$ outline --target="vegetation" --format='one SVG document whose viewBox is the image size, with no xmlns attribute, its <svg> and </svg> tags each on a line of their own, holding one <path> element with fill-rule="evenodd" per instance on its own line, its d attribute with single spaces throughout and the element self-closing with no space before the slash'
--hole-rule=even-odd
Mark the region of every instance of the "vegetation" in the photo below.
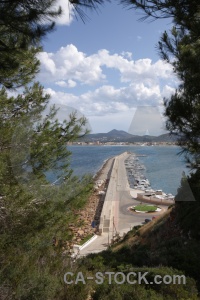
<svg viewBox="0 0 200 300">
<path fill-rule="evenodd" d="M 69 165 L 70 152 L 66 149 L 66 142 L 74 139 L 82 132 L 82 128 L 85 123 L 85 119 L 78 119 L 73 114 L 68 122 L 60 123 L 55 116 L 56 111 L 53 107 L 44 119 L 41 114 L 46 107 L 49 97 L 48 95 L 43 95 L 43 88 L 37 82 L 31 87 L 25 88 L 23 94 L 19 94 L 16 98 L 8 96 L 4 88 L 0 92 L 0 113 L 0 189 L 1 193 L 0 202 L 0 255 L 2 266 L 0 274 L 1 286 L 1 296 L 11 299 L 55 299 L 62 291 L 62 281 L 64 270 L 69 261 L 62 254 L 66 248 L 66 242 L 71 241 L 73 237 L 67 225 L 76 221 L 74 211 L 85 205 L 92 188 L 92 179 L 86 176 L 81 179 L 74 177 Z M 54 174 L 55 180 L 53 184 L 48 183 L 46 175 L 49 171 Z"/>
<path fill-rule="evenodd" d="M 165 275 L 187 275 L 186 284 L 152 284 L 148 285 L 143 281 L 141 285 L 137 284 L 130 284 L 126 282 L 122 284 L 115 284 L 114 279 L 110 285 L 108 282 L 108 278 L 105 276 L 103 284 L 97 284 L 93 282 L 92 287 L 89 283 L 88 291 L 93 295 L 93 299 L 113 299 L 114 296 L 117 299 L 138 299 L 138 297 L 142 299 L 198 299 L 198 292 L 197 287 L 200 288 L 199 267 L 198 257 L 200 242 L 190 238 L 186 235 L 182 234 L 178 224 L 173 218 L 174 210 L 170 209 L 161 217 L 145 225 L 139 227 L 135 227 L 125 236 L 123 240 L 112 247 L 108 250 L 98 254 L 91 254 L 77 262 L 76 267 L 84 273 L 84 276 L 94 276 L 96 272 L 122 272 L 126 275 L 130 272 L 143 273 L 148 272 L 146 277 L 148 282 L 154 282 L 155 275 L 161 275 L 163 279 Z M 84 289 L 83 284 L 80 289 Z M 117 279 L 121 280 L 120 275 Z M 77 297 L 77 292 L 74 293 Z"/>
<path fill-rule="evenodd" d="M 131 208 L 137 211 L 148 212 L 152 212 L 156 211 L 157 207 L 158 206 L 150 205 L 138 205 Z"/>
<path fill-rule="evenodd" d="M 49 32 L 53 30 L 55 24 L 52 19 L 61 14 L 61 9 L 56 10 L 52 8 L 56 1 L 54 0 L 49 0 L 35 1 L 31 0 L 23 1 L 9 0 L 7 1 L 0 1 L 0 17 L 1 21 L 0 30 L 0 66 L 1 64 L 0 73 L 0 84 L 6 86 L 4 87 L 13 88 L 23 86 L 33 80 L 34 76 L 39 69 L 39 63 L 35 55 L 40 51 L 41 51 L 40 40 Z"/>
<path fill-rule="evenodd" d="M 181 82 L 176 91 L 169 99 L 165 99 L 165 104 L 166 108 L 165 113 L 167 117 L 167 128 L 178 136 L 179 140 L 179 144 L 182 148 L 193 172 L 189 177 L 183 176 L 179 190 L 175 200 L 175 205 L 174 218 L 176 226 L 180 227 L 180 231 L 183 236 L 187 237 L 181 247 L 174 246 L 173 251 L 164 240 L 164 246 L 170 258 L 168 264 L 177 266 L 179 263 L 179 268 L 188 272 L 198 280 L 198 286 L 200 278 L 197 275 L 197 267 L 198 263 L 197 252 L 199 246 L 200 234 L 199 228 L 200 224 L 199 212 L 200 214 L 200 166 L 199 162 L 200 154 L 199 142 L 200 138 L 200 132 L 199 93 L 200 66 L 199 59 L 200 21 L 199 17 L 200 11 L 199 1 L 180 0 L 172 1 L 153 1 L 127 0 L 126 2 L 133 4 L 136 9 L 140 9 L 145 13 L 145 17 L 161 18 L 162 17 L 173 17 L 174 26 L 170 33 L 164 32 L 158 46 L 160 52 L 163 59 L 173 65 L 174 70 Z M 177 238 L 178 243 L 183 239 Z M 161 253 L 165 250 L 160 249 Z"/>
<path fill-rule="evenodd" d="M 200 18 L 199 20 L 200 9 L 198 0 L 178 0 L 174 1 L 168 0 L 164 1 L 160 0 L 145 1 L 141 0 L 124 0 L 123 2 L 128 5 L 132 5 L 136 9 L 141 10 L 144 14 L 144 19 L 149 17 L 153 19 L 171 17 L 173 20 L 174 26 L 172 27 L 171 32 L 164 32 L 157 46 L 162 58 L 173 66 L 174 71 L 180 80 L 180 83 L 176 91 L 171 97 L 170 99 L 165 99 L 165 114 L 167 117 L 167 129 L 178 136 L 180 144 L 190 160 L 192 168 L 199 169 L 199 157 L 200 153 L 199 142 L 200 135 L 199 131 L 200 125 L 199 100 L 200 89 L 199 85 L 200 75 L 200 66 L 199 61 L 200 49 L 199 45 L 200 29 Z"/>
<path fill-rule="evenodd" d="M 68 255 L 64 256 L 68 250 L 66 242 L 71 241 L 73 237 L 68 225 L 76 222 L 75 211 L 85 205 L 92 188 L 92 179 L 89 175 L 82 178 L 75 177 L 70 167 L 70 153 L 66 147 L 67 142 L 78 138 L 87 132 L 86 118 L 77 118 L 76 114 L 71 114 L 69 120 L 61 122 L 57 119 L 55 106 L 48 109 L 49 95 L 45 94 L 43 88 L 39 83 L 33 82 L 34 77 L 40 67 L 36 55 L 41 49 L 40 43 L 43 36 L 54 28 L 54 22 L 50 21 L 61 13 L 60 9 L 56 11 L 53 7 L 56 1 L 35 1 L 0 1 L 0 14 L 1 18 L 0 33 L 0 160 L 0 259 L 1 263 L 0 280 L 0 299 L 60 299 L 65 293 L 63 286 L 63 274 L 71 262 Z M 9 97 L 6 88 L 15 88 L 21 86 L 18 96 Z M 49 182 L 48 177 L 49 171 L 53 176 L 53 182 Z"/>
<path fill-rule="evenodd" d="M 126 265 L 142 268 L 144 266 L 161 268 L 164 273 L 168 267 L 175 275 L 178 270 L 193 279 L 189 279 L 189 289 L 175 285 L 171 288 L 162 287 L 159 291 L 152 286 L 146 286 L 144 291 L 142 286 L 134 287 L 124 284 L 119 286 L 106 283 L 102 286 L 94 287 L 94 299 L 164 299 L 172 299 L 197 299 L 197 292 L 193 278 L 197 283 L 198 290 L 200 290 L 199 263 L 198 257 L 200 242 L 200 220 L 199 216 L 200 210 L 200 109 L 199 101 L 200 90 L 200 65 L 199 61 L 200 53 L 199 43 L 200 39 L 200 8 L 198 0 L 150 0 L 121 0 L 123 4 L 141 11 L 143 15 L 142 20 L 149 18 L 157 19 L 170 17 L 173 21 L 173 26 L 170 32 L 164 32 L 157 46 L 163 60 L 171 64 L 180 81 L 176 91 L 169 99 L 165 99 L 165 115 L 167 119 L 167 129 L 178 137 L 179 143 L 194 173 L 189 177 L 183 176 L 180 188 L 175 199 L 175 207 L 169 210 L 164 217 L 149 223 L 138 230 L 131 231 L 121 244 L 112 249 L 101 254 L 91 256 L 84 260 L 88 270 L 91 262 L 91 270 L 95 270 L 96 266 L 103 270 L 126 270 Z M 162 288 L 166 289 L 164 294 Z"/>
<path fill-rule="evenodd" d="M 83 239 L 80 243 L 80 245 L 82 245 L 87 242 L 87 241 L 93 237 L 93 234 L 89 234 L 84 238 Z"/>
<path fill-rule="evenodd" d="M 171 63 L 181 83 L 170 99 L 165 99 L 167 127 L 170 131 L 178 135 L 180 144 L 185 152 L 189 154 L 191 166 L 195 171 L 190 178 L 183 178 L 176 200 L 175 209 L 171 209 L 164 217 L 155 220 L 144 226 L 135 228 L 114 248 L 97 255 L 91 255 L 73 264 L 65 252 L 65 243 L 73 238 L 67 224 L 75 221 L 74 211 L 84 205 L 91 190 L 91 178 L 86 176 L 81 179 L 74 177 L 69 164 L 70 154 L 66 147 L 66 143 L 86 133 L 86 120 L 72 114 L 69 121 L 60 123 L 56 116 L 56 111 L 53 107 L 44 115 L 49 99 L 40 84 L 33 82 L 35 74 L 39 71 L 39 63 L 35 55 L 41 50 L 41 39 L 54 28 L 54 18 L 60 15 L 62 9 L 54 10 L 55 0 L 31 1 L 9 1 L 0 1 L 0 14 L 1 18 L 0 35 L 0 157 L 0 256 L 1 263 L 0 280 L 0 298 L 9 300 L 42 299 L 85 299 L 90 295 L 95 299 L 193 299 L 197 299 L 200 288 L 199 266 L 199 240 L 200 176 L 199 162 L 200 156 L 199 135 L 200 129 L 199 82 L 200 66 L 199 62 L 200 8 L 197 0 L 150 0 L 127 0 L 121 1 L 145 12 L 144 18 L 151 17 L 156 18 L 173 17 L 174 26 L 170 33 L 164 32 L 158 46 L 161 55 L 164 60 Z M 130 271 L 148 272 L 148 279 L 152 280 L 156 274 L 166 275 L 183 274 L 187 276 L 186 284 L 182 285 L 151 284 L 131 285 L 126 283 L 122 285 L 109 284 L 107 278 L 101 286 L 92 281 L 86 285 L 63 286 L 63 275 L 67 270 L 80 271 L 89 276 L 97 272 L 116 271 L 126 273 Z M 103 0 L 70 0 L 82 18 L 83 14 L 81 9 L 83 5 L 93 7 Z M 5 88 L 15 88 L 20 86 L 24 90 L 15 97 L 9 97 Z M 53 171 L 55 180 L 50 184 L 47 178 L 48 171 Z"/>
</svg>

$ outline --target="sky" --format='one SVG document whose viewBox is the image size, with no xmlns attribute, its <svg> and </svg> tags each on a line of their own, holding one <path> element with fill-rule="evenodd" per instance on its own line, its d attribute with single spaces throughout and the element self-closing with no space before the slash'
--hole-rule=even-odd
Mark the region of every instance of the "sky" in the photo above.
<svg viewBox="0 0 200 300">
<path fill-rule="evenodd" d="M 144 15 L 132 9 L 125 8 L 114 1 L 101 5 L 97 11 L 85 9 L 87 17 L 84 24 L 80 18 L 76 18 L 66 0 L 58 0 L 63 10 L 63 16 L 56 20 L 56 30 L 48 35 L 43 42 L 43 51 L 38 56 L 41 66 L 37 79 L 43 84 L 45 91 L 51 95 L 51 103 L 55 103 L 61 110 L 67 112 L 67 107 L 77 110 L 87 118 L 91 129 L 92 133 L 107 132 L 114 129 L 130 131 L 131 124 L 137 123 L 138 132 L 135 128 L 134 134 L 145 134 L 156 135 L 164 133 L 162 121 L 158 122 L 160 115 L 163 111 L 163 97 L 169 97 L 174 91 L 178 81 L 172 71 L 172 67 L 160 59 L 156 46 L 163 31 L 172 27 L 170 19 L 142 22 L 138 20 Z M 144 110 L 140 118 L 137 112 L 143 106 L 157 107 L 157 117 L 145 117 Z M 146 109 L 146 114 L 151 114 L 152 110 Z M 151 125 L 153 121 L 155 126 Z M 159 127 L 160 131 L 155 129 Z M 65 105 L 66 109 L 62 110 Z"/>
</svg>

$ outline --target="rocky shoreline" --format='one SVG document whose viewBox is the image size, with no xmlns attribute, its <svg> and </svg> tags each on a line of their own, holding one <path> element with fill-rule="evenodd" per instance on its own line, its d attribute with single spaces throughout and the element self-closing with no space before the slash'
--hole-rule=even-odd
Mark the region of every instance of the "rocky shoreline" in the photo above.
<svg viewBox="0 0 200 300">
<path fill-rule="evenodd" d="M 94 181 L 95 183 L 93 191 L 89 198 L 87 203 L 83 209 L 76 211 L 76 215 L 78 215 L 78 222 L 79 226 L 70 223 L 70 228 L 72 232 L 73 236 L 72 241 L 73 244 L 81 244 L 86 238 L 91 236 L 96 233 L 98 235 L 98 226 L 100 221 L 100 217 L 105 197 L 106 192 L 108 185 L 111 172 L 114 160 L 114 157 L 107 159 L 99 170 L 94 176 Z"/>
</svg>

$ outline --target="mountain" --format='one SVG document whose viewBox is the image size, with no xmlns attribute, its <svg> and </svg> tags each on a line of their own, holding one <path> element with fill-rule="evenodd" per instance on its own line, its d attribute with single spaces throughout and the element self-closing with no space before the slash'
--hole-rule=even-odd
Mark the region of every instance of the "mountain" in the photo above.
<svg viewBox="0 0 200 300">
<path fill-rule="evenodd" d="M 114 129 L 110 131 L 107 133 L 107 137 L 108 136 L 119 138 L 119 137 L 126 138 L 132 137 L 132 135 L 122 130 L 118 130 Z"/>
<path fill-rule="evenodd" d="M 168 142 L 176 142 L 177 140 L 177 136 L 175 134 L 171 134 L 167 133 L 168 134 L 163 134 L 157 137 L 156 136 L 156 141 L 159 142 L 165 141 Z"/>
<path fill-rule="evenodd" d="M 89 134 L 87 135 L 80 140 L 83 140 L 88 142 L 103 141 L 107 142 L 110 141 L 116 141 L 120 142 L 121 141 L 125 141 L 133 137 L 134 136 L 122 130 L 118 130 L 114 129 L 108 132 L 109 133 L 105 133 Z"/>
<path fill-rule="evenodd" d="M 170 134 L 163 134 L 159 136 L 152 136 L 146 135 L 142 136 L 134 135 L 128 133 L 122 130 L 118 130 L 114 129 L 107 133 L 103 133 L 89 134 L 79 140 L 89 142 L 98 142 L 96 141 L 103 142 L 130 142 L 128 143 L 140 142 L 144 143 L 145 142 L 171 142 L 176 141 L 176 140 L 175 136 L 171 136 Z"/>
</svg>

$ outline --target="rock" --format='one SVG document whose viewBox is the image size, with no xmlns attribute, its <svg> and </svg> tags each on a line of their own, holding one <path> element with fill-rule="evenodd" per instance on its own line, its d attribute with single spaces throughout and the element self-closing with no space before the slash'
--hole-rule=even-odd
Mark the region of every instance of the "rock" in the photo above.
<svg viewBox="0 0 200 300">
<path fill-rule="evenodd" d="M 78 230 L 77 234 L 78 232 L 78 235 L 82 235 L 80 236 L 84 235 L 84 231 L 82 230 Z"/>
<path fill-rule="evenodd" d="M 68 255 L 68 251 L 66 250 L 65 251 L 64 250 L 62 254 L 64 257 L 67 253 Z"/>
</svg>

